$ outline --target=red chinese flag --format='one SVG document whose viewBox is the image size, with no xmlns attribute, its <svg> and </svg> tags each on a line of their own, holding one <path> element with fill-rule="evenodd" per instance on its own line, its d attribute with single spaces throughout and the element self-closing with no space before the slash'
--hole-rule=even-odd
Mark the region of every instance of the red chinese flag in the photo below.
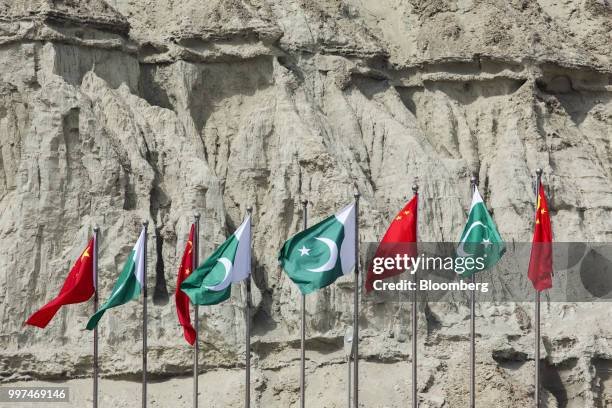
<svg viewBox="0 0 612 408">
<path fill-rule="evenodd" d="M 416 194 L 395 217 L 377 248 L 375 255 L 376 258 L 385 257 L 394 257 L 398 254 L 403 256 L 405 254 L 412 257 L 416 256 L 416 245 L 407 245 L 416 243 L 417 237 L 417 220 L 418 194 Z M 374 281 L 380 280 L 394 276 L 404 272 L 403 270 L 386 270 L 380 274 L 374 273 L 372 264 L 367 273 L 365 285 L 366 294 L 373 290 Z"/>
<path fill-rule="evenodd" d="M 194 229 L 194 225 L 192 224 L 190 231 L 189 237 L 178 272 L 177 282 L 175 295 L 177 315 L 184 332 L 184 336 L 187 342 L 192 345 L 194 344 L 196 337 L 196 333 L 191 323 L 190 314 L 190 301 L 187 295 L 180 290 L 180 285 L 193 271 L 193 251 Z"/>
<path fill-rule="evenodd" d="M 542 291 L 552 287 L 552 276 L 553 272 L 552 255 L 552 234 L 549 210 L 543 186 L 540 182 L 537 204 L 535 228 L 529 265 L 528 276 L 537 291 Z"/>
<path fill-rule="evenodd" d="M 29 319 L 24 323 L 42 328 L 45 328 L 60 308 L 61 306 L 69 304 L 81 303 L 90 299 L 93 295 L 95 290 L 93 279 L 93 257 L 94 239 L 91 239 L 70 272 L 56 298 L 55 298 L 29 317 Z"/>
</svg>

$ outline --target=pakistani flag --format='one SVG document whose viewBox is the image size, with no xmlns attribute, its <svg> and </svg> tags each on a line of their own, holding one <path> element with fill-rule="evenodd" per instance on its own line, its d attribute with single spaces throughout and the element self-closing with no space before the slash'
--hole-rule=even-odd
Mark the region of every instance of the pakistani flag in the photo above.
<svg viewBox="0 0 612 408">
<path fill-rule="evenodd" d="M 251 219 L 248 215 L 237 230 L 205 261 L 190 275 L 181 283 L 180 288 L 189 298 L 193 304 L 202 305 L 212 305 L 220 303 L 228 299 L 231 293 L 231 284 L 249 278 L 251 271 Z"/>
<path fill-rule="evenodd" d="M 93 330 L 97 325 L 101 317 L 108 309 L 125 304 L 130 301 L 138 298 L 144 285 L 145 273 L 145 243 L 146 237 L 144 227 L 136 244 L 132 250 L 115 285 L 109 298 L 90 319 L 86 327 L 89 330 Z"/>
<path fill-rule="evenodd" d="M 298 233 L 285 242 L 279 254 L 279 261 L 286 272 L 303 294 L 307 294 L 332 284 L 338 278 L 352 271 L 355 264 L 355 205 L 351 204 L 336 214 L 305 230 Z"/>
<path fill-rule="evenodd" d="M 464 258 L 465 271 L 460 275 L 467 278 L 476 272 L 493 267 L 499 260 L 505 252 L 505 245 L 501 237 L 493 220 L 487 210 L 482 198 L 479 193 L 477 188 L 475 188 L 469 214 L 468 220 L 461 236 L 459 244 L 456 251 L 457 257 Z M 468 262 L 466 258 L 472 258 L 474 261 Z M 480 257 L 480 262 L 476 259 Z"/>
</svg>

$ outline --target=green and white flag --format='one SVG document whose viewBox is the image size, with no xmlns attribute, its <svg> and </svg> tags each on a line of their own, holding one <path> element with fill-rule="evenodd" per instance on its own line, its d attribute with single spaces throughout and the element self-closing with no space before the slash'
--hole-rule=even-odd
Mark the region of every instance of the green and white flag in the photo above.
<svg viewBox="0 0 612 408">
<path fill-rule="evenodd" d="M 475 188 L 469 214 L 468 220 L 465 226 L 456 251 L 457 257 L 464 258 L 464 271 L 460 277 L 468 277 L 477 272 L 493 267 L 501 258 L 505 251 L 505 244 L 502 239 L 493 220 L 490 215 L 477 188 Z"/>
<path fill-rule="evenodd" d="M 228 299 L 231 293 L 231 284 L 249 278 L 251 271 L 251 219 L 248 215 L 243 222 L 234 233 L 222 245 L 217 248 L 213 254 L 196 269 L 182 282 L 180 288 L 189 298 L 193 304 L 202 305 L 212 305 L 220 303 Z"/>
<path fill-rule="evenodd" d="M 279 262 L 290 278 L 299 288 L 303 294 L 307 294 L 332 284 L 338 278 L 351 272 L 355 264 L 355 205 L 351 204 L 332 216 L 305 230 L 298 233 L 285 242 L 279 254 Z"/>
<path fill-rule="evenodd" d="M 144 250 L 146 237 L 144 227 L 137 242 L 131 252 L 115 285 L 109 298 L 90 319 L 86 327 L 89 330 L 93 330 L 97 325 L 101 317 L 108 309 L 125 304 L 130 301 L 138 298 L 144 285 L 145 273 L 145 255 Z"/>
</svg>

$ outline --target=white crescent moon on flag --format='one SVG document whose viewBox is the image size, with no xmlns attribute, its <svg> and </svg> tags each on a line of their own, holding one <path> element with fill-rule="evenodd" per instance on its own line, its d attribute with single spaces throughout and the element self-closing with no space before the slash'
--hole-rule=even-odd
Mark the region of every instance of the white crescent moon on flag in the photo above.
<svg viewBox="0 0 612 408">
<path fill-rule="evenodd" d="M 317 268 L 311 269 L 307 269 L 307 271 L 320 273 L 321 272 L 325 272 L 334 268 L 337 261 L 338 255 L 338 249 L 336 244 L 332 239 L 326 238 L 317 237 L 316 239 L 322 242 L 327 245 L 330 251 L 330 256 L 326 263 Z"/>
<path fill-rule="evenodd" d="M 231 283 L 230 277 L 232 272 L 233 266 L 232 262 L 227 258 L 220 258 L 216 261 L 222 264 L 225 270 L 225 275 L 223 279 L 219 284 L 212 286 L 208 286 L 204 285 L 205 288 L 212 291 L 220 291 L 226 289 Z"/>
<path fill-rule="evenodd" d="M 477 226 L 481 226 L 486 229 L 487 228 L 483 223 L 479 221 L 474 221 L 470 226 L 465 235 L 463 240 L 462 240 L 457 248 L 457 255 L 461 257 L 467 257 L 473 255 L 465 252 L 464 247 L 465 242 L 469 236 L 473 228 Z"/>
</svg>

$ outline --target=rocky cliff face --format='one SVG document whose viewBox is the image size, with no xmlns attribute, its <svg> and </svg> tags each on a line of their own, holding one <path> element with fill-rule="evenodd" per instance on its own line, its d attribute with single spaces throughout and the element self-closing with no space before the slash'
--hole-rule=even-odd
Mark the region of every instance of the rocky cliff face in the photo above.
<svg viewBox="0 0 612 408">
<path fill-rule="evenodd" d="M 298 397 L 299 291 L 277 266 L 276 254 L 283 241 L 301 227 L 300 199 L 309 198 L 311 219 L 315 221 L 351 200 L 355 186 L 362 192 L 361 239 L 376 241 L 418 177 L 422 195 L 420 238 L 426 241 L 457 239 L 465 220 L 470 172 L 479 171 L 482 191 L 506 242 L 530 240 L 533 195 L 530 176 L 538 165 L 544 168 L 557 241 L 609 241 L 612 237 L 612 7 L 607 0 L 510 0 L 396 1 L 352 0 L 104 1 L 49 0 L 32 2 L 1 0 L 0 11 L 0 381 L 67 380 L 90 375 L 92 334 L 83 329 L 93 306 L 64 307 L 45 331 L 21 327 L 28 315 L 54 296 L 95 224 L 101 225 L 100 292 L 105 299 L 145 218 L 152 223 L 149 250 L 150 375 L 185 397 L 168 403 L 164 392 L 155 397 L 154 406 L 189 406 L 189 382 L 178 377 L 190 374 L 191 352 L 182 339 L 174 308 L 175 274 L 194 211 L 202 213 L 201 255 L 206 256 L 239 224 L 248 205 L 254 206 L 254 387 L 255 406 L 294 406 Z M 612 405 L 612 327 L 607 303 L 548 303 L 543 306 L 543 350 L 546 360 L 545 397 L 549 407 L 604 407 Z M 530 304 L 481 304 L 478 308 L 478 400 L 485 406 L 514 407 L 533 404 L 533 335 Z M 460 302 L 421 304 L 419 311 L 421 398 L 423 407 L 457 407 L 467 405 L 468 306 Z M 409 305 L 364 303 L 361 318 L 363 404 L 368 407 L 403 407 L 409 392 Z M 345 406 L 342 334 L 351 321 L 352 277 L 307 298 L 308 396 L 318 406 Z M 206 374 L 203 393 L 217 406 L 241 406 L 241 395 L 228 385 L 215 386 L 216 378 L 240 388 L 245 314 L 243 289 L 237 286 L 229 303 L 203 309 L 201 363 Z M 118 406 L 135 406 L 129 392 L 140 368 L 141 304 L 135 302 L 110 312 L 100 324 L 102 372 L 117 395 L 103 400 Z M 76 406 L 87 400 L 87 392 L 76 391 Z M 82 380 L 69 380 L 76 390 L 89 385 Z"/>
</svg>

